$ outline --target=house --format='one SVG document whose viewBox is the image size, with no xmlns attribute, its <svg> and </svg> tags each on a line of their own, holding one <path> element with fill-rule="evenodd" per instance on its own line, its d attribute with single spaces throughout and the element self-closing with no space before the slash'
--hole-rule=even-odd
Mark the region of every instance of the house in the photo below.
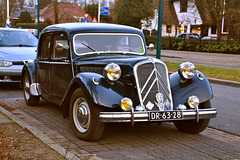
<svg viewBox="0 0 240 160">
<path fill-rule="evenodd" d="M 163 12 L 162 35 L 164 37 L 175 37 L 177 34 L 186 32 L 191 33 L 196 33 L 201 36 L 217 36 L 217 23 L 218 19 L 217 14 L 212 5 L 211 5 L 209 0 L 163 0 Z M 150 31 L 156 29 L 157 31 L 157 24 L 158 14 L 156 10 L 155 18 L 150 21 L 151 25 L 147 27 L 147 23 L 143 21 L 143 29 L 146 29 Z M 228 34 L 227 30 L 226 23 L 224 23 L 224 16 L 221 24 L 222 30 L 221 34 Z M 155 5 L 158 10 L 159 0 L 155 0 Z"/>
<path fill-rule="evenodd" d="M 217 38 L 217 20 L 216 13 L 208 0 L 172 0 L 179 22 L 179 33 L 187 32 L 190 33 L 196 33 L 203 37 L 204 36 L 216 36 Z"/>
<path fill-rule="evenodd" d="M 175 36 L 177 33 L 177 27 L 179 23 L 173 4 L 166 0 L 164 0 L 163 3 L 163 13 L 162 30 L 162 36 L 165 37 L 175 37 Z M 156 8 L 155 12 L 154 19 L 149 20 L 148 24 L 146 21 L 142 21 L 142 30 L 146 32 L 147 29 L 150 33 L 150 35 L 153 35 L 152 32 L 158 29 L 158 12 L 157 10 L 159 5 L 159 1 L 157 0 L 155 0 L 155 4 Z"/>
<path fill-rule="evenodd" d="M 176 33 L 177 29 L 176 31 L 179 22 L 178 21 L 177 16 L 175 12 L 175 10 L 172 3 L 168 3 L 168 1 L 164 0 L 163 3 L 164 3 L 163 8 L 163 15 L 162 32 L 162 36 L 165 37 L 175 37 Z M 156 31 L 155 34 L 151 32 L 158 30 L 158 10 L 159 1 L 157 0 L 155 0 L 155 4 L 156 8 L 154 16 L 154 19 L 150 19 L 148 22 L 144 21 L 142 21 L 142 30 L 144 31 L 145 35 L 156 35 Z"/>
<path fill-rule="evenodd" d="M 36 19 L 37 15 L 37 8 L 35 7 L 23 7 L 23 9 L 18 11 L 14 13 L 11 17 L 12 20 L 17 20 L 23 11 L 24 12 L 29 12 L 31 16 L 33 21 Z"/>
<path fill-rule="evenodd" d="M 82 22 L 83 18 L 84 20 L 84 15 L 82 15 L 86 12 L 77 5 L 78 4 L 73 3 L 69 3 L 59 2 L 58 5 L 58 23 L 76 22 Z M 52 2 L 40 11 L 40 20 L 41 22 L 45 22 L 51 24 L 55 24 L 55 17 L 54 6 L 54 2 Z M 91 23 L 92 20 L 92 17 L 90 16 L 89 15 L 88 19 Z"/>
</svg>

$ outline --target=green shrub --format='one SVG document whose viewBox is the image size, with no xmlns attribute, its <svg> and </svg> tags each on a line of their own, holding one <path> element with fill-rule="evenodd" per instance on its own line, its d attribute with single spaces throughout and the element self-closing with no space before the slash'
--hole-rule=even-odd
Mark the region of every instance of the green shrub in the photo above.
<svg viewBox="0 0 240 160">
<path fill-rule="evenodd" d="M 17 23 L 16 26 L 16 28 L 21 27 L 23 28 L 36 29 L 38 28 L 38 24 L 36 23 Z M 40 31 L 41 31 L 50 24 L 42 23 L 40 25 Z"/>
</svg>

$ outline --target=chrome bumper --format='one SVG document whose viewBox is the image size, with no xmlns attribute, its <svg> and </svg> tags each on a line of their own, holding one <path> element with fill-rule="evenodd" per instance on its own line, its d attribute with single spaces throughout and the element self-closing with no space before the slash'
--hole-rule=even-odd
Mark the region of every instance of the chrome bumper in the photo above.
<svg viewBox="0 0 240 160">
<path fill-rule="evenodd" d="M 20 82 L 20 79 L 22 71 L 23 65 L 13 65 L 9 67 L 0 67 L 0 82 Z M 12 77 L 18 77 L 17 78 L 17 79 L 15 78 L 15 80 L 12 79 Z"/>
<path fill-rule="evenodd" d="M 149 122 L 150 120 L 149 116 L 151 112 L 152 111 L 140 111 L 136 112 L 100 112 L 100 113 L 99 117 L 101 122 Z M 180 119 L 160 119 L 156 121 L 166 121 L 185 120 L 192 120 L 196 119 L 198 122 L 198 119 L 206 119 L 215 118 L 217 114 L 217 112 L 216 108 L 211 108 L 207 109 L 191 110 L 182 110 L 182 116 L 184 116 Z M 181 111 L 179 110 L 174 110 L 177 111 Z"/>
</svg>

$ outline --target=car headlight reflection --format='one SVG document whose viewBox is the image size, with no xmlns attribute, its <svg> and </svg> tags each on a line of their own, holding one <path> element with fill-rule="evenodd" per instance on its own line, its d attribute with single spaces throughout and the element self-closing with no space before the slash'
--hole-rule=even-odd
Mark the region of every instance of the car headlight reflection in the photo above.
<svg viewBox="0 0 240 160">
<path fill-rule="evenodd" d="M 119 79 L 121 75 L 121 70 L 120 66 L 114 63 L 111 63 L 107 65 L 104 70 L 107 78 L 112 81 L 115 81 Z"/>
<path fill-rule="evenodd" d="M 0 66 L 3 67 L 7 67 L 12 66 L 12 62 L 0 60 Z"/>
<path fill-rule="evenodd" d="M 124 97 L 121 101 L 121 107 L 124 111 L 128 111 L 132 109 L 133 103 L 131 99 L 125 97 L 125 99 Z"/>
<path fill-rule="evenodd" d="M 178 73 L 185 79 L 191 79 L 195 74 L 196 70 L 194 64 L 193 64 L 189 62 L 185 62 L 185 63 L 180 64 L 178 69 Z"/>
</svg>

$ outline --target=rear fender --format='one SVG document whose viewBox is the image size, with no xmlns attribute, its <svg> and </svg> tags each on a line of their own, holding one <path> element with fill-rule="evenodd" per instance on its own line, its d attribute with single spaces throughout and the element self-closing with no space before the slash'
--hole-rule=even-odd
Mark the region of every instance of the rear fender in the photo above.
<svg viewBox="0 0 240 160">
<path fill-rule="evenodd" d="M 30 77 L 31 84 L 36 83 L 38 83 L 38 65 L 33 61 L 34 62 L 29 62 L 24 65 L 22 71 L 21 79 L 21 83 L 20 84 L 22 88 L 23 86 L 23 78 L 25 73 L 27 73 Z"/>
<path fill-rule="evenodd" d="M 180 75 L 176 72 L 170 75 L 170 83 L 173 100 L 174 108 L 175 110 L 178 105 L 179 104 L 186 104 L 188 97 L 194 95 L 198 97 L 201 103 L 211 99 L 213 96 L 213 94 L 211 86 L 208 80 L 205 76 L 205 75 L 198 71 L 197 70 L 195 76 L 191 79 L 186 81 L 185 83 L 179 81 L 181 81 Z"/>
</svg>

